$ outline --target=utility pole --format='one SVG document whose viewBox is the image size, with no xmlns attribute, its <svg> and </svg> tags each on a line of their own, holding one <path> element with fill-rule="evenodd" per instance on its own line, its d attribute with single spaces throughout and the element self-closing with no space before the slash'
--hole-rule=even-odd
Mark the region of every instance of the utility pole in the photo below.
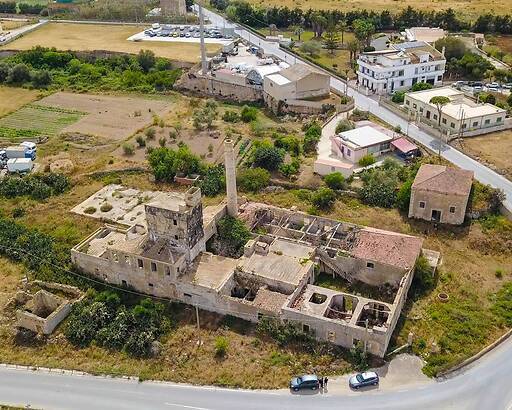
<svg viewBox="0 0 512 410">
<path fill-rule="evenodd" d="M 199 314 L 199 310 L 197 305 L 195 305 L 196 317 L 196 322 L 198 333 L 198 340 L 197 345 L 200 346 L 203 344 L 201 337 L 200 321 Z"/>
<path fill-rule="evenodd" d="M 200 24 L 200 40 L 201 58 L 201 62 L 202 76 L 206 75 L 207 71 L 208 71 L 206 57 L 206 52 L 204 38 L 204 20 L 202 4 L 198 3 L 198 7 Z"/>
</svg>

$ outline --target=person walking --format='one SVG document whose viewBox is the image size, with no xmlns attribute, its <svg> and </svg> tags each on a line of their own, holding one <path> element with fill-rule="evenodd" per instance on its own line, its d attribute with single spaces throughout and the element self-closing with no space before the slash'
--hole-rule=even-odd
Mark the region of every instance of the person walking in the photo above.
<svg viewBox="0 0 512 410">
<path fill-rule="evenodd" d="M 319 380 L 319 384 L 320 390 L 323 390 L 324 386 L 324 381 L 323 377 L 320 377 Z"/>
<path fill-rule="evenodd" d="M 324 376 L 323 385 L 324 389 L 327 390 L 328 379 L 327 375 L 325 378 Z"/>
</svg>

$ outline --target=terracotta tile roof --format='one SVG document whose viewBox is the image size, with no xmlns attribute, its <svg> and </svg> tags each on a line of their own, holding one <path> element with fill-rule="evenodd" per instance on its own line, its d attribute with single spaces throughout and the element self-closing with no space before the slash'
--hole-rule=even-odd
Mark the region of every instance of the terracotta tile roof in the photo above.
<svg viewBox="0 0 512 410">
<path fill-rule="evenodd" d="M 423 239 L 417 237 L 386 231 L 370 228 L 365 228 L 355 233 L 355 239 L 349 252 L 353 256 L 358 258 L 381 263 L 407 270 L 413 267 L 422 249 Z"/>
<path fill-rule="evenodd" d="M 465 196 L 470 194 L 474 172 L 465 170 L 438 165 L 425 164 L 421 166 L 417 174 L 412 187 L 414 189 L 436 192 L 446 194 L 451 194 Z"/>
</svg>

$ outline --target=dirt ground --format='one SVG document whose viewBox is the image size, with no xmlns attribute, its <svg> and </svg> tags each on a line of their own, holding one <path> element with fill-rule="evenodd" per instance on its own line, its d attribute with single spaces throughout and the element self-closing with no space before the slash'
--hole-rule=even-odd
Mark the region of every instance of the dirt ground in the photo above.
<svg viewBox="0 0 512 410">
<path fill-rule="evenodd" d="M 138 42 L 128 41 L 127 38 L 143 30 L 142 26 L 105 25 L 60 23 L 50 23 L 24 36 L 5 46 L 0 47 L 0 49 L 19 50 L 26 50 L 38 45 L 46 47 L 54 47 L 60 50 L 87 51 L 103 50 L 136 54 L 142 49 L 152 50 L 158 56 L 180 61 L 193 63 L 200 60 L 200 44 L 172 42 Z M 213 53 L 221 49 L 219 44 L 206 44 L 207 52 Z"/>
<path fill-rule="evenodd" d="M 471 155 L 484 162 L 508 178 L 512 180 L 512 159 L 511 155 L 512 151 L 512 130 L 508 130 L 481 136 L 464 139 L 462 147 L 463 150 Z"/>
<path fill-rule="evenodd" d="M 512 36 L 495 36 L 494 38 L 497 46 L 504 52 L 507 53 L 512 53 Z"/>
<path fill-rule="evenodd" d="M 90 94 L 77 94 L 62 92 L 58 92 L 39 101 L 37 105 L 42 105 L 89 113 L 76 122 L 61 130 L 65 133 L 76 133 L 101 137 L 113 142 L 123 140 L 147 125 L 152 121 L 154 115 L 162 115 L 169 111 L 172 106 L 172 102 L 163 100 L 138 98 L 134 97 L 89 95 Z"/>
<path fill-rule="evenodd" d="M 24 105 L 33 101 L 37 99 L 40 93 L 39 91 L 35 90 L 29 90 L 21 88 L 0 87 L 0 118 L 7 114 L 15 111 Z"/>
</svg>

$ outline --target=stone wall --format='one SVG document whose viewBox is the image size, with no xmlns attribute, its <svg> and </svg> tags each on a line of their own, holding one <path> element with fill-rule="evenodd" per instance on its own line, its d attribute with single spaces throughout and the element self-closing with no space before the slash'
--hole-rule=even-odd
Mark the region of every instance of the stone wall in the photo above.
<svg viewBox="0 0 512 410">
<path fill-rule="evenodd" d="M 440 223 L 460 225 L 464 222 L 467 207 L 468 197 L 451 194 L 444 194 L 412 188 L 409 210 L 409 217 L 423 219 L 431 222 L 432 210 L 437 210 L 441 211 L 441 218 Z M 425 202 L 425 208 L 420 208 L 420 202 Z M 450 213 L 450 207 L 455 207 L 455 213 Z"/>
</svg>

